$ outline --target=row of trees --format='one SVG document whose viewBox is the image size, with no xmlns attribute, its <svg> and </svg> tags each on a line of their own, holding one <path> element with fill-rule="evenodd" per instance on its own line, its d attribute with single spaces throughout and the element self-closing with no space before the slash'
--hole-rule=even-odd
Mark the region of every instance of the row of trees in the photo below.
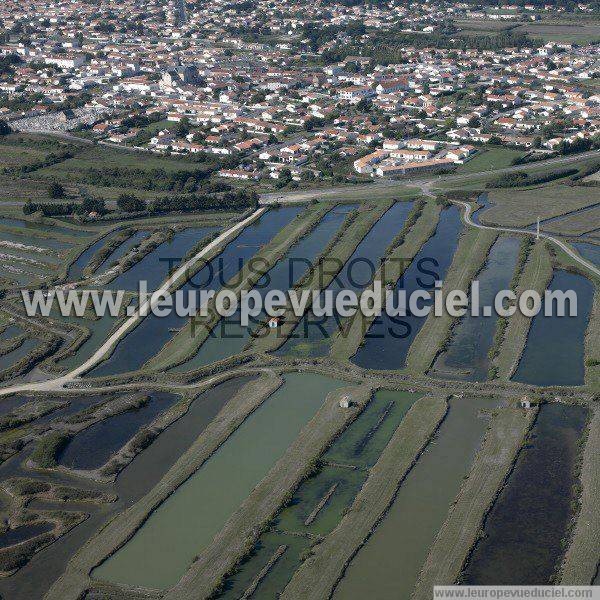
<svg viewBox="0 0 600 600">
<path fill-rule="evenodd" d="M 23 207 L 23 213 L 27 215 L 40 212 L 43 216 L 59 216 L 86 215 L 94 212 L 100 214 L 104 214 L 108 211 L 104 200 L 95 198 L 86 198 L 80 203 L 69 202 L 55 203 L 39 203 L 28 201 Z"/>
<path fill-rule="evenodd" d="M 539 175 L 529 175 L 523 172 L 508 173 L 497 178 L 485 184 L 487 188 L 508 188 L 528 186 L 539 185 L 560 179 L 575 175 L 579 172 L 577 168 L 549 172 Z"/>
<path fill-rule="evenodd" d="M 239 210 L 258 206 L 258 194 L 252 190 L 240 190 L 236 192 L 228 192 L 217 195 L 178 195 L 154 199 L 149 203 L 133 194 L 121 194 L 116 201 L 118 210 L 127 213 L 166 213 L 178 211 L 185 212 L 208 210 Z M 45 216 L 57 216 L 86 215 L 94 212 L 102 215 L 109 212 L 104 199 L 87 197 L 81 202 L 49 202 L 41 203 L 29 201 L 23 206 L 23 213 L 27 215 L 39 212 Z M 48 190 L 49 196 L 54 199 L 65 198 L 65 191 L 61 183 L 53 182 Z"/>
</svg>

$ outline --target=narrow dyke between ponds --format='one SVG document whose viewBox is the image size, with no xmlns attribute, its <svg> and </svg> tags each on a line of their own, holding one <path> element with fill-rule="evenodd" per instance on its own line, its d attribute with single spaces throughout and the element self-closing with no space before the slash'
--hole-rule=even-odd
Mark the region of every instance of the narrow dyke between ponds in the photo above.
<svg viewBox="0 0 600 600">
<path fill-rule="evenodd" d="M 494 340 L 494 335 L 496 330 L 497 316 L 495 312 L 489 316 L 473 316 L 469 311 L 458 323 L 447 348 L 436 360 L 432 374 L 438 374 L 446 378 L 471 381 L 483 381 L 487 379 L 489 364 L 488 353 Z M 493 306 L 496 294 L 502 290 L 508 289 L 512 278 L 520 246 L 519 239 L 511 237 L 500 237 L 491 249 L 486 265 L 478 277 L 480 301 L 480 306 Z"/>
<path fill-rule="evenodd" d="M 326 535 L 336 527 L 363 484 L 368 474 L 368 470 L 377 460 L 407 412 L 420 395 L 402 391 L 378 390 L 358 417 L 333 443 L 321 458 L 322 466 L 297 489 L 289 503 L 276 518 L 269 529 L 260 537 L 251 554 L 246 557 L 234 574 L 226 579 L 220 597 L 230 600 L 237 599 L 254 586 L 256 597 L 276 599 L 288 583 L 309 546 L 318 535 Z M 285 552 L 271 565 L 270 561 L 280 546 L 286 546 Z"/>
<path fill-rule="evenodd" d="M 257 251 L 274 237 L 280 229 L 289 223 L 304 208 L 295 206 L 271 210 L 262 215 L 258 221 L 248 226 L 217 255 L 204 266 L 179 289 L 186 300 L 189 293 L 197 293 L 199 289 L 211 289 L 218 290 L 222 284 L 230 280 Z M 187 321 L 187 317 L 178 316 L 173 309 L 167 316 L 149 315 L 117 344 L 111 356 L 89 372 L 88 376 L 101 376 L 118 374 L 138 369 L 161 349 Z M 161 266 L 161 281 L 164 277 L 165 272 Z M 167 259 L 170 254 L 162 256 Z"/>
<path fill-rule="evenodd" d="M 331 238 L 340 228 L 349 212 L 356 208 L 355 204 L 337 206 L 324 216 L 315 228 L 297 242 L 288 252 L 259 282 L 255 287 L 263 298 L 271 289 L 284 291 L 290 289 L 296 281 L 300 280 Z M 240 325 L 240 314 L 238 310 L 232 317 L 222 318 L 192 359 L 174 368 L 174 371 L 190 371 L 241 352 L 250 338 L 250 331 L 265 317 L 264 313 L 253 319 L 247 327 Z"/>
</svg>

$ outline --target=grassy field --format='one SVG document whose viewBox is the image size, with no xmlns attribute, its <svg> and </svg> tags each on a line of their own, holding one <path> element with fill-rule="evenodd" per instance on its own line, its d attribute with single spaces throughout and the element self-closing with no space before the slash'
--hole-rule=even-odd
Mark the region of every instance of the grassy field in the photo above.
<svg viewBox="0 0 600 600">
<path fill-rule="evenodd" d="M 485 189 L 488 182 L 495 181 L 498 177 L 498 173 L 490 172 L 477 172 L 473 173 L 460 173 L 453 175 L 444 176 L 435 182 L 435 189 L 443 190 L 480 190 Z M 533 176 L 538 176 L 550 174 L 569 169 L 577 169 L 582 170 L 597 165 L 598 158 L 582 157 L 575 156 L 568 162 L 564 162 L 560 164 L 554 163 L 549 164 L 545 161 L 535 162 L 523 165 L 519 165 L 511 168 L 511 172 L 521 172 Z M 510 188 L 514 191 L 520 191 L 527 190 L 526 186 L 521 188 Z M 546 187 L 559 185 L 559 180 Z M 538 185 L 535 189 L 542 189 Z"/>
<path fill-rule="evenodd" d="M 323 405 L 265 477 L 261 481 L 215 537 L 212 543 L 203 551 L 178 584 L 164 596 L 165 600 L 184 600 L 209 597 L 223 578 L 253 546 L 260 533 L 301 482 L 308 476 L 314 463 L 321 455 L 330 441 L 340 433 L 361 411 L 370 399 L 371 391 L 369 386 L 338 389 L 328 395 Z M 340 398 L 350 394 L 354 405 L 349 410 L 340 410 L 339 404 Z"/>
<path fill-rule="evenodd" d="M 600 493 L 600 410 L 598 406 L 591 406 L 593 413 L 589 427 L 587 443 L 584 452 L 580 478 L 582 487 L 580 499 L 580 510 L 574 530 L 572 541 L 567 551 L 562 567 L 560 585 L 590 585 L 596 573 L 600 551 L 600 513 L 597 506 Z"/>
<path fill-rule="evenodd" d="M 537 23 L 527 23 L 513 30 L 514 33 L 525 33 L 531 37 L 543 40 L 545 42 L 558 42 L 573 43 L 583 45 L 592 43 L 596 43 L 600 41 L 600 24 L 559 24 Z"/>
<path fill-rule="evenodd" d="M 469 228 L 463 232 L 449 270 L 445 278 L 443 289 L 444 294 L 451 290 L 461 290 L 467 292 L 470 283 L 484 265 L 488 254 L 497 237 L 497 232 L 493 231 L 474 228 Z M 444 315 L 440 317 L 430 314 L 411 345 L 407 356 L 406 371 L 423 374 L 432 364 L 438 352 L 450 335 L 452 324 L 456 320 L 444 311 Z"/>
<path fill-rule="evenodd" d="M 18 166 L 29 165 L 43 159 L 47 156 L 47 152 L 34 148 L 26 146 L 10 145 L 5 145 L 0 142 L 0 168 Z"/>
<path fill-rule="evenodd" d="M 58 164 L 36 171 L 36 177 L 62 177 L 76 181 L 78 176 L 78 172 L 88 169 L 106 168 L 139 169 L 146 171 L 153 169 L 162 169 L 168 172 L 173 171 L 186 170 L 193 171 L 202 167 L 202 163 L 195 163 L 190 161 L 173 159 L 166 157 L 156 156 L 152 154 L 135 152 L 102 146 L 94 146 L 83 149 L 73 158 Z"/>
<path fill-rule="evenodd" d="M 535 418 L 537 410 L 524 411 L 516 408 L 503 408 L 493 416 L 483 444 L 475 459 L 471 470 L 456 498 L 442 527 L 438 533 L 417 582 L 412 600 L 431 600 L 433 585 L 451 585 L 455 583 L 470 550 L 476 541 L 483 521 L 513 463 L 521 445 Z"/>
<path fill-rule="evenodd" d="M 481 221 L 486 224 L 495 224 L 503 226 L 524 227 L 535 223 L 538 216 L 542 219 L 554 217 L 595 204 L 598 200 L 589 188 L 563 185 L 550 185 L 540 188 L 523 190 L 511 189 L 495 189 L 489 191 L 489 199 L 494 205 L 481 214 Z"/>
<path fill-rule="evenodd" d="M 529 22 L 521 20 L 507 21 L 475 19 L 458 19 L 453 22 L 459 27 L 464 35 L 485 35 L 490 36 L 509 31 L 513 34 L 525 34 L 532 38 L 541 40 L 545 42 L 555 42 L 574 43 L 582 45 L 598 42 L 600 38 L 600 25 L 594 22 L 584 23 L 575 23 L 566 21 L 550 22 Z"/>
<path fill-rule="evenodd" d="M 554 222 L 542 225 L 542 230 L 550 232 L 565 235 L 579 236 L 591 231 L 593 231 L 600 227 L 600 206 L 587 211 L 574 213 Z"/>
<path fill-rule="evenodd" d="M 585 341 L 586 374 L 585 375 L 586 383 L 591 386 L 594 391 L 600 389 L 600 287 L 597 280 L 596 285 L 593 305 Z"/>
<path fill-rule="evenodd" d="M 520 151 L 507 148 L 494 148 L 487 150 L 482 150 L 473 158 L 456 169 L 456 173 L 473 173 L 490 170 L 508 167 L 512 165 L 515 159 L 520 158 L 527 153 Z"/>
<path fill-rule="evenodd" d="M 499 354 L 493 361 L 498 370 L 498 378 L 506 380 L 510 378 L 520 359 L 531 323 L 531 319 L 523 315 L 517 310 L 513 316 L 508 319 L 508 325 L 501 344 Z M 551 259 L 545 242 L 541 241 L 536 243 L 531 251 L 517 287 L 517 297 L 525 290 L 530 289 L 543 293 L 551 279 L 553 271 Z"/>
<path fill-rule="evenodd" d="M 367 480 L 351 507 L 335 530 L 314 548 L 314 554 L 306 560 L 296 572 L 281 596 L 283 600 L 293 600 L 300 598 L 307 600 L 329 598 L 344 569 L 356 552 L 366 541 L 393 501 L 398 487 L 446 413 L 447 405 L 445 398 L 429 396 L 420 399 L 412 406 L 371 471 Z"/>
</svg>

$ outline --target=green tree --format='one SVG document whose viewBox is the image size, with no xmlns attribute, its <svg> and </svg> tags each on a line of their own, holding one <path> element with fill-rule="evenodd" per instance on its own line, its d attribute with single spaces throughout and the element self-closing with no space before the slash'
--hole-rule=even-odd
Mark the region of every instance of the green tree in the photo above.
<svg viewBox="0 0 600 600">
<path fill-rule="evenodd" d="M 142 211 L 146 209 L 146 204 L 143 200 L 132 194 L 121 194 L 117 200 L 117 205 L 120 210 L 126 212 L 135 212 Z"/>
<path fill-rule="evenodd" d="M 190 122 L 188 118 L 184 116 L 178 123 L 175 129 L 175 134 L 179 137 L 183 137 L 187 135 L 190 131 Z"/>
<path fill-rule="evenodd" d="M 56 182 L 52 182 L 48 189 L 48 194 L 50 198 L 55 199 L 63 198 L 65 196 L 65 192 L 64 188 L 60 183 Z"/>
<path fill-rule="evenodd" d="M 10 127 L 6 121 L 2 120 L 0 120 L 0 136 L 9 135 L 12 131 Z"/>
</svg>

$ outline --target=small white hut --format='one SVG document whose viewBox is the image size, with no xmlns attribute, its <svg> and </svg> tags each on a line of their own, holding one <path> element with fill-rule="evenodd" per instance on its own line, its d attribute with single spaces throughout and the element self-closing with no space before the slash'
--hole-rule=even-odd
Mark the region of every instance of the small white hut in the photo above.
<svg viewBox="0 0 600 600">
<path fill-rule="evenodd" d="M 526 409 L 530 409 L 531 407 L 531 402 L 527 396 L 523 396 L 520 401 L 520 407 Z"/>
<path fill-rule="evenodd" d="M 352 405 L 351 404 L 350 396 L 346 395 L 341 398 L 339 402 L 339 406 L 342 408 L 348 408 Z"/>
</svg>

